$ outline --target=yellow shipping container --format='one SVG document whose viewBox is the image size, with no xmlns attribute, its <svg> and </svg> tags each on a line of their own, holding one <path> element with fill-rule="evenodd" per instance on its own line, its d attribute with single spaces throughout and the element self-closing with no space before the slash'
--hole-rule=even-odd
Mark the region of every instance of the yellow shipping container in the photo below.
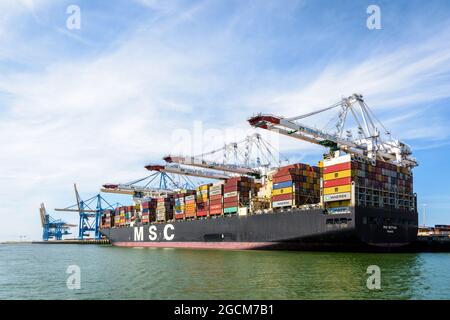
<svg viewBox="0 0 450 320">
<path fill-rule="evenodd" d="M 324 174 L 323 177 L 324 180 L 334 180 L 334 179 L 350 177 L 352 176 L 352 171 L 350 170 L 342 170 L 344 171 L 340 171 L 331 173 Z"/>
<path fill-rule="evenodd" d="M 209 186 L 210 185 L 202 185 L 198 187 L 197 186 L 197 190 L 208 190 Z"/>
<path fill-rule="evenodd" d="M 344 185 L 342 186 L 332 187 L 328 188 L 324 188 L 324 195 L 334 194 L 337 193 L 341 193 L 350 192 L 351 190 L 351 185 Z"/>
<path fill-rule="evenodd" d="M 350 206 L 350 200 L 346 200 L 342 201 L 338 201 L 332 202 L 327 203 L 327 206 L 331 208 L 342 207 L 346 207 Z"/>
<path fill-rule="evenodd" d="M 272 195 L 279 195 L 283 194 L 292 193 L 292 187 L 290 187 L 286 188 L 276 189 L 272 190 Z"/>
</svg>

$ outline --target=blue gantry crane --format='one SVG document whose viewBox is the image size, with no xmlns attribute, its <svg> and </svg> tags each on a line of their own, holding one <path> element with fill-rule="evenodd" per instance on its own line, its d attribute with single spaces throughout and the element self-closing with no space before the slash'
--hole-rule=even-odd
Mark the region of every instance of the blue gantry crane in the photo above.
<svg viewBox="0 0 450 320">
<path fill-rule="evenodd" d="M 43 229 L 43 241 L 54 240 L 62 240 L 63 235 L 67 235 L 71 234 L 68 229 L 77 225 L 68 224 L 60 219 L 55 219 L 48 214 L 43 203 L 42 202 L 40 209 L 40 216 Z"/>
<path fill-rule="evenodd" d="M 86 200 L 82 200 L 79 195 L 76 185 L 75 183 L 74 186 L 75 194 L 77 203 L 71 206 L 61 209 L 55 209 L 55 211 L 74 212 L 79 213 L 79 226 L 78 239 L 82 241 L 85 237 L 89 237 L 91 232 L 94 233 L 95 239 L 101 239 L 101 235 L 99 229 L 101 218 L 104 211 L 108 209 L 113 210 L 116 208 L 107 202 L 100 194 L 98 194 Z"/>
<path fill-rule="evenodd" d="M 175 189 L 195 189 L 196 185 L 189 177 L 184 175 L 167 173 L 156 170 L 152 170 L 153 172 L 149 175 L 142 178 L 125 183 L 111 184 L 113 183 L 104 184 L 100 192 L 130 195 L 136 199 L 151 198 L 173 193 Z"/>
</svg>

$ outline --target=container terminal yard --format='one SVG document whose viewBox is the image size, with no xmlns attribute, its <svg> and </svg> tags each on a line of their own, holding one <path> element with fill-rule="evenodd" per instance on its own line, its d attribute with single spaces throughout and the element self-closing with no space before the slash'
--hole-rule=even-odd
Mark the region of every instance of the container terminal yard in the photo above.
<svg viewBox="0 0 450 320">
<path fill-rule="evenodd" d="M 56 211 L 77 212 L 80 216 L 78 241 L 101 243 L 108 241 L 114 246 L 231 249 L 345 250 L 380 251 L 448 251 L 450 244 L 450 226 L 440 226 L 425 229 L 418 226 L 417 198 L 413 186 L 413 168 L 419 165 L 407 144 L 395 139 L 371 111 L 360 94 L 354 94 L 328 107 L 306 114 L 289 118 L 268 114 L 259 114 L 247 119 L 251 126 L 322 146 L 329 150 L 315 165 L 300 163 L 281 165 L 274 156 L 276 151 L 258 133 L 248 137 L 241 142 L 229 144 L 220 149 L 193 157 L 170 155 L 164 157 L 165 164 L 150 164 L 144 167 L 151 172 L 150 176 L 127 183 L 110 183 L 103 185 L 102 192 L 132 195 L 133 203 L 129 205 L 111 205 L 99 194 L 85 201 L 81 200 L 75 185 L 76 205 Z M 42 204 L 41 213 L 44 241 L 52 239 L 61 240 L 71 225 L 48 216 Z M 329 133 L 305 124 L 302 120 L 331 110 L 337 110 L 335 132 Z M 230 151 L 236 155 L 240 153 L 245 156 L 240 161 L 232 163 L 227 155 L 221 161 L 207 160 L 208 156 L 221 152 L 225 155 Z M 257 163 L 249 162 L 251 145 L 259 151 Z M 189 177 L 206 178 L 212 182 L 195 185 Z M 89 232 L 94 232 L 96 238 L 85 240 Z M 155 180 L 159 181 L 157 188 L 149 185 Z"/>
</svg>

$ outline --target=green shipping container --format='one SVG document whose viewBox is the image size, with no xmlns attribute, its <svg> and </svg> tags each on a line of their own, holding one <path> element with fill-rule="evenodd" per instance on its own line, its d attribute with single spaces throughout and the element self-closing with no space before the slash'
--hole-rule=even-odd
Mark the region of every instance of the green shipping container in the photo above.
<svg viewBox="0 0 450 320">
<path fill-rule="evenodd" d="M 238 211 L 238 207 L 231 207 L 227 208 L 224 208 L 224 213 L 234 213 Z"/>
</svg>

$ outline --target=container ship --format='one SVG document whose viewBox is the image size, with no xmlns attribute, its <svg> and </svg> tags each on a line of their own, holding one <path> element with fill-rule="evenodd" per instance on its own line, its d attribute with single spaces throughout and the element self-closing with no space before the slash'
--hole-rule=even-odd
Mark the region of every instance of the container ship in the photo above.
<svg viewBox="0 0 450 320">
<path fill-rule="evenodd" d="M 225 249 L 352 250 L 382 251 L 403 248 L 416 240 L 418 229 L 417 197 L 413 190 L 413 169 L 417 164 L 408 145 L 389 137 L 389 133 L 381 134 L 376 125 L 373 115 L 360 94 L 355 94 L 329 107 L 298 117 L 288 118 L 272 115 L 257 114 L 248 120 L 252 126 L 320 145 L 329 149 L 322 159 L 315 165 L 299 163 L 275 167 L 262 172 L 253 167 L 215 163 L 194 157 L 169 156 L 164 158 L 169 163 L 174 163 L 179 166 L 162 166 L 148 165 L 147 169 L 199 176 L 215 179 L 210 183 L 200 185 L 193 189 L 157 190 L 132 188 L 126 191 L 134 195 L 135 204 L 104 211 L 101 220 L 101 232 L 114 246 Z M 339 114 L 336 133 L 330 134 L 299 123 L 303 119 L 333 109 L 339 109 Z M 359 136 L 354 140 L 349 130 L 343 131 L 348 115 L 353 115 Z M 104 185 L 104 191 L 120 193 L 121 185 Z M 216 172 L 207 174 L 204 169 Z"/>
</svg>

